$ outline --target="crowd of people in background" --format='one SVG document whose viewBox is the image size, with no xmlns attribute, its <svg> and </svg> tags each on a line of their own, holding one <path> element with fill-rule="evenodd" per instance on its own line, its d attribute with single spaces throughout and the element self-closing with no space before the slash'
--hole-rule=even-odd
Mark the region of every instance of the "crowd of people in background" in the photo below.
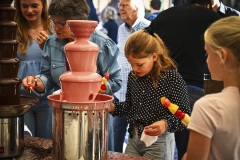
<svg viewBox="0 0 240 160">
<path fill-rule="evenodd" d="M 48 103 L 47 96 L 61 88 L 59 77 L 62 73 L 68 70 L 63 46 L 75 39 L 66 23 L 67 20 L 73 19 L 78 20 L 91 20 L 98 21 L 99 25 L 90 37 L 90 41 L 96 43 L 100 48 L 97 71 L 102 77 L 106 73 L 110 74 L 105 94 L 115 96 L 109 112 L 108 150 L 118 152 L 124 152 L 124 143 L 128 143 L 125 153 L 132 155 L 138 155 L 156 159 L 176 160 L 187 159 L 229 159 L 236 160 L 240 158 L 240 136 L 239 119 L 240 108 L 239 57 L 240 22 L 239 1 L 235 0 L 230 1 L 224 0 L 174 0 L 170 1 L 162 0 L 150 0 L 147 8 L 141 0 L 118 0 L 119 3 L 106 6 L 102 13 L 98 13 L 92 0 L 50 0 L 49 5 L 46 0 L 14 0 L 16 11 L 15 20 L 18 24 L 17 38 L 19 45 L 17 56 L 20 60 L 18 77 L 22 79 L 21 94 L 38 98 L 39 102 L 32 107 L 24 116 L 24 122 L 33 136 L 50 139 L 52 138 L 52 110 Z M 158 100 L 163 96 L 167 96 L 183 111 L 192 116 L 189 126 L 184 126 L 178 118 L 170 113 Z M 143 133 L 149 136 L 156 136 L 157 140 L 149 148 L 139 139 Z M 216 90 L 208 91 L 204 85 L 204 75 L 208 75 L 208 80 Z M 56 59 L 61 66 L 52 71 L 50 64 L 54 64 Z M 29 84 L 34 86 L 34 90 L 30 94 L 27 88 Z M 237 135 L 228 131 L 236 130 Z M 165 9 L 167 3 L 169 8 Z"/>
</svg>

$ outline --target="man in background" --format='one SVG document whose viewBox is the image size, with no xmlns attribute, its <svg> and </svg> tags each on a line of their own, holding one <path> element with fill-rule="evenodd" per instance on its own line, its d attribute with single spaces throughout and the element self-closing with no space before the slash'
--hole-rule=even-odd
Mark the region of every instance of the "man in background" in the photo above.
<svg viewBox="0 0 240 160">
<path fill-rule="evenodd" d="M 151 0 L 150 3 L 150 10 L 151 14 L 146 18 L 150 21 L 151 21 L 157 17 L 160 12 L 161 5 L 161 1 L 159 0 Z"/>
</svg>

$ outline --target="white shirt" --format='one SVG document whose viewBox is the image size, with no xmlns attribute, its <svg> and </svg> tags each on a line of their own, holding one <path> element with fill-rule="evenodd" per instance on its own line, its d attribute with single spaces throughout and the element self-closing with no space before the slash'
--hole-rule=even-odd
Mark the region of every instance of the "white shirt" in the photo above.
<svg viewBox="0 0 240 160">
<path fill-rule="evenodd" d="M 211 139 L 211 144 L 210 151 L 208 159 L 213 160 L 240 160 L 240 100 L 239 89 L 236 87 L 227 87 L 219 93 L 207 95 L 198 100 L 194 105 L 192 114 L 191 119 L 189 123 L 188 128 L 197 132 Z"/>
</svg>

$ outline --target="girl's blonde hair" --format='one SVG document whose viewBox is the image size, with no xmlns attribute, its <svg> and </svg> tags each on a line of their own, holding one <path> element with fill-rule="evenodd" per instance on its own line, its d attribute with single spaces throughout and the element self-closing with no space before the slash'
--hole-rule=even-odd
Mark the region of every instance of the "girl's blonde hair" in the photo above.
<svg viewBox="0 0 240 160">
<path fill-rule="evenodd" d="M 207 43 L 211 48 L 214 51 L 218 54 L 221 49 L 224 48 L 230 51 L 230 56 L 232 63 L 232 65 L 229 71 L 234 71 L 234 75 L 236 79 L 240 79 L 240 17 L 236 16 L 232 16 L 224 18 L 223 18 L 217 21 L 210 26 L 205 32 L 204 37 L 205 43 Z M 240 80 L 239 83 L 238 87 L 240 88 Z"/>
<path fill-rule="evenodd" d="M 32 43 L 33 38 L 28 34 L 29 27 L 27 21 L 24 17 L 21 11 L 20 0 L 15 0 L 14 2 L 14 6 L 16 9 L 14 21 L 18 24 L 17 35 L 17 39 L 20 45 L 19 46 L 18 52 L 24 55 L 26 54 L 27 47 L 28 43 L 28 40 L 30 40 L 30 46 Z M 48 10 L 47 1 L 45 0 L 41 0 L 43 7 L 42 14 L 41 16 L 43 25 L 43 29 L 49 33 L 53 33 L 51 31 L 50 22 L 49 24 Z"/>
<path fill-rule="evenodd" d="M 147 28 L 143 30 L 139 30 L 135 32 L 127 39 L 124 50 L 125 52 L 125 56 L 128 58 L 130 55 L 135 58 L 139 58 L 139 59 L 148 57 L 155 53 L 158 55 L 157 60 L 154 64 L 152 69 L 149 74 L 153 83 L 155 87 L 157 87 L 157 83 L 156 81 L 163 77 L 162 72 L 165 72 L 171 69 L 177 69 L 177 68 L 173 61 L 169 56 L 169 52 L 164 43 L 157 34 L 151 32 L 150 28 Z"/>
</svg>

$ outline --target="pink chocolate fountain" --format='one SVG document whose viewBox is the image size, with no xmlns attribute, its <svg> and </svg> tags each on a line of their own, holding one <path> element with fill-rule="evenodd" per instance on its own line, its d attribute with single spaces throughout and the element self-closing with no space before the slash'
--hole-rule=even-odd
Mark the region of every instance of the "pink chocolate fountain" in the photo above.
<svg viewBox="0 0 240 160">
<path fill-rule="evenodd" d="M 98 93 L 102 83 L 102 77 L 96 73 L 97 68 L 96 64 L 99 48 L 96 44 L 89 41 L 89 37 L 97 26 L 97 21 L 77 20 L 69 20 L 67 23 L 76 38 L 75 41 L 68 43 L 65 47 L 65 51 L 70 70 L 64 73 L 60 76 L 61 86 L 61 94 L 53 95 L 48 96 L 50 105 L 53 107 L 53 158 L 60 160 L 88 160 L 107 159 L 108 126 L 108 109 L 113 98 L 114 97 Z"/>
</svg>

